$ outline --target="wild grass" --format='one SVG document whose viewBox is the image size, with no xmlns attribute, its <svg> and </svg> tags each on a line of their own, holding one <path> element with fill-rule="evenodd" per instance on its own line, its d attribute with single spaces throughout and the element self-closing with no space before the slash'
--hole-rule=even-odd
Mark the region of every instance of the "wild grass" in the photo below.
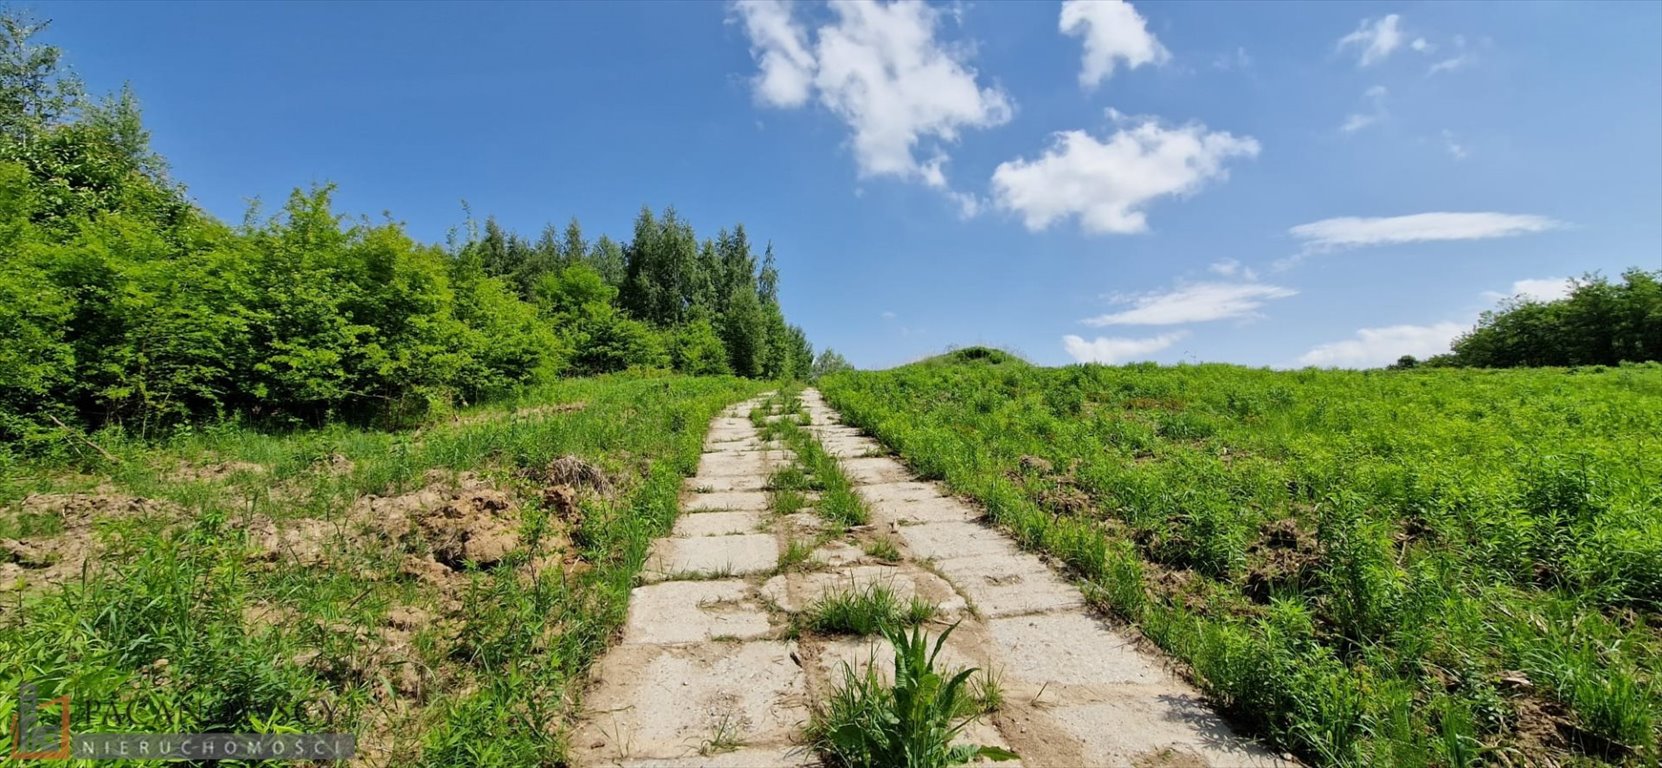
<svg viewBox="0 0 1662 768">
<path fill-rule="evenodd" d="M 871 518 L 869 508 L 854 490 L 853 483 L 842 471 L 836 458 L 827 453 L 816 438 L 803 425 L 807 415 L 800 403 L 800 388 L 786 387 L 777 392 L 752 420 L 762 426 L 764 439 L 781 441 L 796 454 L 796 464 L 777 471 L 770 479 L 770 487 L 777 485 L 785 490 L 818 490 L 818 497 L 814 504 L 817 514 L 829 521 L 848 527 L 867 524 Z M 777 415 L 773 420 L 767 420 L 769 415 Z"/>
<path fill-rule="evenodd" d="M 560 382 L 499 405 L 399 432 L 329 428 L 272 435 L 226 425 L 184 432 L 158 444 L 109 430 L 92 437 L 114 460 L 94 455 L 77 464 L 0 461 L 0 534 L 39 543 L 64 533 L 63 526 L 18 513 L 27 494 L 88 493 L 117 500 L 81 534 L 101 544 L 101 552 L 62 586 L 32 584 L 0 600 L 0 690 L 35 682 L 44 698 L 71 694 L 75 731 L 341 731 L 358 733 L 360 748 L 385 763 L 428 765 L 554 765 L 565 760 L 564 734 L 588 664 L 605 648 L 625 614 L 626 602 L 651 540 L 668 532 L 682 479 L 697 468 L 705 425 L 722 407 L 756 393 L 759 385 L 734 379 L 626 375 Z M 371 494 L 386 497 L 451 483 L 466 470 L 517 501 L 519 546 L 493 567 L 464 567 L 437 582 L 404 570 L 406 545 L 364 537 L 347 512 Z M 577 512 L 546 509 L 541 486 L 527 474 L 566 454 L 584 458 L 612 480 L 612 493 L 586 498 Z M 265 554 L 252 532 L 261 521 L 288 524 L 319 521 L 321 556 L 309 560 L 286 548 Z M 129 496 L 166 506 L 162 517 L 132 517 L 123 512 Z M 179 469 L 240 463 L 259 467 L 200 476 Z M 16 699 L 0 696 L 0 721 L 12 715 Z"/>
<path fill-rule="evenodd" d="M 1484 762 L 1645 765 L 1657 762 L 1662 714 L 1662 495 L 1662 365 L 1537 370 L 1269 371 L 1218 365 L 1039 368 L 1003 359 L 941 359 L 888 371 L 827 376 L 819 387 L 846 418 L 897 451 L 916 471 L 978 501 L 1022 543 L 1067 563 L 1095 603 L 1129 621 L 1190 668 L 1196 681 L 1237 724 L 1316 764 L 1433 766 Z"/>
<path fill-rule="evenodd" d="M 862 550 L 869 556 L 885 562 L 894 563 L 900 562 L 903 558 L 895 542 L 887 536 L 876 536 L 862 541 Z"/>
<path fill-rule="evenodd" d="M 894 684 L 883 684 L 875 659 L 861 673 L 844 663 L 841 680 L 828 701 L 816 708 L 808 728 L 809 738 L 827 765 L 842 768 L 941 768 L 982 759 L 1001 761 L 1018 758 L 1014 753 L 999 747 L 953 743 L 964 728 L 973 721 L 976 704 L 965 688 L 975 669 L 945 672 L 937 664 L 937 658 L 953 628 L 938 635 L 932 649 L 923 630 L 889 626 L 884 633 L 894 648 Z"/>
<path fill-rule="evenodd" d="M 918 625 L 934 617 L 939 607 L 918 595 L 908 599 L 901 599 L 890 585 L 882 583 L 872 583 L 862 587 L 837 590 L 824 594 L 806 609 L 801 618 L 803 628 L 822 634 L 846 634 L 862 636 L 878 634 L 890 627 L 904 627 Z"/>
</svg>

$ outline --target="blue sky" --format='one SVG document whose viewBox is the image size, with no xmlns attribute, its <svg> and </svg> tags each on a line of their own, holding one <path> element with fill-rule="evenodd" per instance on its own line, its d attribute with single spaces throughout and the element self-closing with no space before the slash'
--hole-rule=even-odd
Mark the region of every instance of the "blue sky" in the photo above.
<svg viewBox="0 0 1662 768">
<path fill-rule="evenodd" d="M 344 4 L 79 3 L 26 5 L 53 24 L 47 36 L 95 91 L 134 86 L 157 148 L 200 206 L 236 222 L 254 196 L 273 209 L 293 187 L 332 180 L 343 212 L 399 218 L 417 238 L 437 242 L 463 220 L 461 201 L 527 234 L 577 215 L 590 235 L 625 236 L 638 207 L 674 205 L 705 234 L 737 221 L 779 253 L 785 310 L 819 348 L 834 347 L 862 367 L 890 366 L 961 344 L 1003 345 L 1047 365 L 1083 360 L 1364 366 L 1438 350 L 1502 294 L 1553 295 L 1564 276 L 1662 264 L 1662 3 L 964 3 L 936 6 L 682 3 Z"/>
</svg>

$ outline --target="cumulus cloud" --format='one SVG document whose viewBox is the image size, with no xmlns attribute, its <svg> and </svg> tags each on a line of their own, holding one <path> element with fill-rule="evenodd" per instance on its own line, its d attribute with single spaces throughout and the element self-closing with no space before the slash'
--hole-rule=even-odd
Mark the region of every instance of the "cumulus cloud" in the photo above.
<svg viewBox="0 0 1662 768">
<path fill-rule="evenodd" d="M 1453 322 L 1444 322 L 1431 325 L 1403 325 L 1359 329 L 1351 339 L 1322 344 L 1310 349 L 1298 359 L 1300 363 L 1307 366 L 1360 368 L 1382 366 L 1394 362 L 1404 354 L 1422 358 L 1448 352 L 1452 341 L 1467 329 L 1469 325 Z"/>
<path fill-rule="evenodd" d="M 1484 298 L 1494 301 L 1512 298 L 1520 298 L 1533 301 L 1548 302 L 1568 297 L 1573 287 L 1573 282 L 1568 278 L 1550 277 L 1546 278 L 1522 279 L 1511 284 L 1510 292 L 1489 291 L 1484 293 Z"/>
<path fill-rule="evenodd" d="M 1402 44 L 1403 36 L 1399 28 L 1400 17 L 1396 14 L 1391 14 L 1379 19 L 1364 19 L 1356 30 L 1340 39 L 1337 44 L 1337 50 L 1353 49 L 1358 51 L 1358 65 L 1366 67 L 1383 61 Z"/>
<path fill-rule="evenodd" d="M 1098 337 L 1090 341 L 1075 335 L 1067 335 L 1062 338 L 1065 349 L 1076 361 L 1084 363 L 1114 363 L 1138 358 L 1164 349 L 1186 337 L 1187 331 L 1179 331 L 1147 338 L 1126 338 Z"/>
<path fill-rule="evenodd" d="M 1542 216 L 1488 212 L 1457 213 L 1453 212 L 1433 212 L 1393 217 L 1342 217 L 1326 219 L 1292 227 L 1288 233 L 1304 242 L 1307 248 L 1321 250 L 1418 242 L 1497 238 L 1542 232 L 1562 226 L 1560 222 Z"/>
<path fill-rule="evenodd" d="M 813 55 L 809 50 L 805 31 L 792 20 L 790 7 L 782 0 L 742 0 L 734 6 L 751 42 L 751 51 L 761 71 L 752 80 L 756 98 L 765 105 L 788 108 L 804 105 L 809 97 L 817 64 Z"/>
<path fill-rule="evenodd" d="M 733 5 L 734 13 L 742 21 L 760 70 L 752 84 L 761 103 L 780 108 L 800 107 L 812 99 L 842 119 L 850 129 L 852 149 L 861 178 L 884 176 L 920 181 L 934 188 L 949 189 L 944 170 L 948 157 L 943 148 L 958 138 L 961 130 L 997 126 L 1009 120 L 1014 109 L 1007 95 L 996 87 L 982 87 L 975 70 L 967 65 L 967 48 L 942 44 L 935 35 L 941 11 L 911 0 L 887 4 L 835 0 L 830 5 L 836 20 L 819 27 L 812 35 L 793 15 L 794 7 L 779 0 L 750 0 Z M 964 199 L 953 198 L 962 211 L 974 212 Z"/>
<path fill-rule="evenodd" d="M 997 207 L 1020 214 L 1028 230 L 1043 230 L 1058 220 L 1077 215 L 1085 231 L 1093 233 L 1135 233 L 1147 230 L 1144 208 L 1157 198 L 1193 194 L 1209 181 L 1227 178 L 1224 161 L 1232 157 L 1254 157 L 1261 149 L 1255 139 L 1211 131 L 1199 123 L 1167 128 L 1150 118 L 1139 118 L 1134 125 L 1117 130 L 1104 142 L 1079 129 L 1057 133 L 1051 146 L 1035 160 L 1019 158 L 999 164 L 992 177 L 992 196 Z"/>
<path fill-rule="evenodd" d="M 1131 305 L 1128 309 L 1083 320 L 1085 324 L 1098 327 L 1112 325 L 1169 325 L 1254 316 L 1267 301 L 1294 296 L 1296 291 L 1280 286 L 1250 282 L 1246 283 L 1199 283 L 1180 286 L 1170 291 L 1149 293 L 1118 298 L 1116 302 Z"/>
<path fill-rule="evenodd" d="M 1084 51 L 1080 82 L 1085 88 L 1093 88 L 1112 75 L 1118 62 L 1123 62 L 1128 70 L 1151 63 L 1160 64 L 1170 59 L 1170 54 L 1146 28 L 1146 21 L 1129 3 L 1122 0 L 1065 0 L 1062 5 L 1058 29 L 1064 34 L 1083 38 Z"/>
</svg>

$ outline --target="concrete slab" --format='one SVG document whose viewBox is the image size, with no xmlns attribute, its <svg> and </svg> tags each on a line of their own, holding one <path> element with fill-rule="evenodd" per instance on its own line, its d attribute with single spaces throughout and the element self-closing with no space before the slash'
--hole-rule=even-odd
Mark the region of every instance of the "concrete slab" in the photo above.
<svg viewBox="0 0 1662 768">
<path fill-rule="evenodd" d="M 684 481 L 684 488 L 688 491 L 700 493 L 766 490 L 769 468 L 762 464 L 756 471 L 746 474 L 739 474 L 716 476 L 695 476 Z"/>
<path fill-rule="evenodd" d="M 841 460 L 840 465 L 844 474 L 857 484 L 873 484 L 901 482 L 915 480 L 913 474 L 900 463 L 892 458 L 884 457 L 857 457 Z"/>
<path fill-rule="evenodd" d="M 993 661 L 1003 666 L 1007 679 L 1034 687 L 1059 684 L 1070 686 L 1125 685 L 1174 685 L 1175 681 L 1157 662 L 1138 651 L 1129 639 L 1107 628 L 1095 619 L 1074 612 L 995 619 L 986 622 L 991 641 Z"/>
<path fill-rule="evenodd" d="M 898 523 L 904 525 L 930 523 L 970 522 L 980 518 L 980 511 L 958 500 L 938 495 L 913 501 L 877 500 L 868 502 L 874 521 L 881 523 Z M 913 483 L 897 483 L 897 484 L 865 486 L 859 488 L 886 488 L 892 485 L 913 485 Z"/>
<path fill-rule="evenodd" d="M 945 498 L 942 492 L 934 483 L 913 480 L 861 485 L 856 487 L 857 493 L 869 503 L 908 503 L 933 499 Z"/>
<path fill-rule="evenodd" d="M 778 746 L 760 746 L 748 744 L 734 751 L 714 753 L 709 755 L 695 754 L 686 757 L 626 759 L 615 763 L 620 768 L 809 768 L 820 765 L 819 757 L 810 749 L 803 746 L 782 745 Z"/>
<path fill-rule="evenodd" d="M 766 475 L 773 464 L 769 461 L 768 452 L 754 451 L 752 452 L 728 452 L 706 453 L 701 456 L 695 477 L 700 480 L 720 477 Z"/>
<path fill-rule="evenodd" d="M 786 532 L 802 535 L 811 535 L 824 530 L 827 526 L 826 522 L 810 509 L 785 516 L 781 522 L 785 525 Z"/>
<path fill-rule="evenodd" d="M 764 533 L 748 533 L 740 535 L 717 535 L 688 538 L 668 538 L 655 541 L 645 565 L 646 572 L 658 578 L 676 579 L 685 574 L 712 575 L 740 575 L 773 570 L 778 565 L 778 545 L 774 535 Z M 687 515 L 684 519 L 699 515 Z"/>
<path fill-rule="evenodd" d="M 1085 605 L 1081 593 L 1055 574 L 1036 557 L 1024 552 L 1014 557 L 1002 555 L 947 559 L 937 562 L 937 569 L 968 598 L 983 617 L 990 618 L 1063 610 L 1082 610 Z"/>
<path fill-rule="evenodd" d="M 790 658 L 797 651 L 793 642 L 744 642 L 672 647 L 625 646 L 612 650 L 597 668 L 601 683 L 585 700 L 587 716 L 572 744 L 582 752 L 578 762 L 595 765 L 634 760 L 678 760 L 670 765 L 727 765 L 736 768 L 759 764 L 747 761 L 761 753 L 699 756 L 699 751 L 721 729 L 742 743 L 786 745 L 807 717 L 805 676 Z"/>
<path fill-rule="evenodd" d="M 1142 768 L 1146 766 L 1278 766 L 1289 765 L 1263 749 L 1240 738 L 1207 707 L 1197 694 L 1173 691 L 1168 692 L 1130 691 L 1107 695 L 1095 703 L 1049 709 L 1046 714 L 1066 736 L 1078 741 L 1084 764 L 1095 766 L 1121 766 Z"/>
<path fill-rule="evenodd" d="M 900 526 L 898 534 L 916 558 L 943 560 L 956 557 L 968 557 L 992 555 L 1014 556 L 1020 553 L 1014 543 L 997 531 L 978 524 L 966 522 L 944 522 L 920 525 Z"/>
<path fill-rule="evenodd" d="M 686 497 L 683 507 L 684 512 L 725 511 L 765 511 L 769 509 L 769 494 L 762 491 L 731 491 L 695 494 Z"/>
<path fill-rule="evenodd" d="M 765 636 L 771 629 L 767 614 L 752 594 L 750 585 L 740 580 L 714 580 L 710 581 L 672 581 L 633 589 L 622 642 L 626 645 L 663 645 L 705 642 L 715 638 L 755 639 Z"/>
<path fill-rule="evenodd" d="M 828 543 L 815 550 L 812 554 L 813 559 L 817 562 L 833 567 L 841 567 L 858 562 L 865 556 L 862 550 L 844 541 L 837 540 Z"/>
<path fill-rule="evenodd" d="M 712 512 L 682 516 L 678 519 L 670 536 L 678 538 L 687 538 L 759 533 L 770 519 L 765 513 L 752 511 L 740 512 Z"/>
</svg>

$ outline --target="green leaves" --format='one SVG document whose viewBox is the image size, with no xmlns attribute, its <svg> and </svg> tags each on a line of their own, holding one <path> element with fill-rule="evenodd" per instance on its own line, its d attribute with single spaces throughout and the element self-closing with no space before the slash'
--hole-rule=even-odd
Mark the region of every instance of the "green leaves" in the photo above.
<svg viewBox="0 0 1662 768">
<path fill-rule="evenodd" d="M 1017 759 L 1018 755 L 1000 747 L 951 743 L 975 718 L 964 713 L 976 711 L 966 691 L 966 683 L 977 670 L 971 668 L 943 674 L 936 661 L 956 623 L 934 639 L 933 647 L 921 627 L 909 630 L 891 622 L 882 632 L 894 648 L 894 685 L 883 685 L 873 662 L 861 674 L 844 665 L 842 684 L 834 690 L 831 699 L 816 712 L 808 730 L 817 748 L 828 764 L 848 768 L 942 768 L 982 759 L 1001 761 Z"/>
</svg>

